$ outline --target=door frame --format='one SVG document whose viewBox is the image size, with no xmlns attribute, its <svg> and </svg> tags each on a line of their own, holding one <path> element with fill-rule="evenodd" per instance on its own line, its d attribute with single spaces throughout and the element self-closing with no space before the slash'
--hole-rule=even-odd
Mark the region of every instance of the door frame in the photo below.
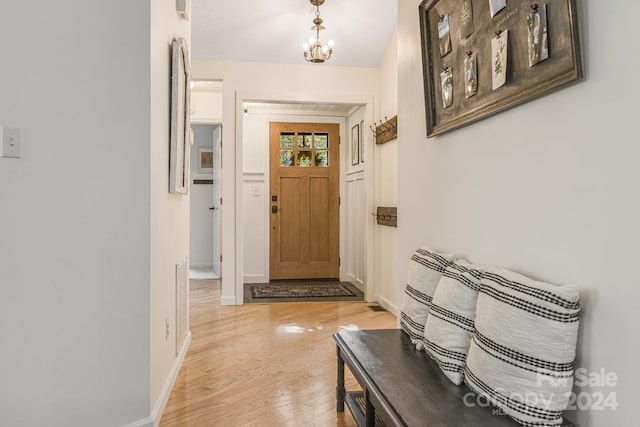
<svg viewBox="0 0 640 427">
<path fill-rule="evenodd" d="M 234 182 L 234 214 L 233 218 L 234 228 L 234 259 L 223 262 L 223 267 L 228 263 L 235 267 L 235 276 L 232 281 L 223 279 L 221 303 L 225 305 L 242 305 L 244 297 L 244 281 L 243 206 L 243 138 L 244 102 L 276 103 L 347 104 L 364 107 L 365 128 L 374 123 L 374 97 L 365 95 L 333 94 L 320 93 L 310 94 L 292 94 L 267 92 L 237 91 L 235 95 L 235 132 L 230 139 L 223 133 L 223 143 L 226 150 L 233 150 L 235 170 L 233 174 Z M 367 214 L 365 232 L 365 243 L 366 253 L 365 266 L 366 276 L 364 293 L 366 301 L 375 301 L 376 295 L 373 266 L 375 241 L 373 216 Z M 374 176 L 375 165 L 371 138 L 364 138 L 368 146 L 364 149 L 370 154 L 365 169 L 365 183 L 367 194 L 367 212 L 373 212 L 375 199 Z M 344 194 L 345 167 L 344 163 L 348 157 L 346 151 L 348 138 L 346 132 L 346 117 L 331 117 L 333 123 L 340 122 L 341 147 L 340 194 Z M 343 261 L 345 253 L 344 234 L 345 203 L 340 204 L 340 256 Z M 340 268 L 340 277 L 343 277 L 343 263 Z M 268 177 L 268 167 L 265 171 L 265 181 Z M 230 177 L 226 172 L 223 181 Z M 330 117 L 318 115 L 318 119 Z M 286 121 L 296 121 L 291 117 Z M 227 252 L 223 245 L 223 254 Z"/>
</svg>

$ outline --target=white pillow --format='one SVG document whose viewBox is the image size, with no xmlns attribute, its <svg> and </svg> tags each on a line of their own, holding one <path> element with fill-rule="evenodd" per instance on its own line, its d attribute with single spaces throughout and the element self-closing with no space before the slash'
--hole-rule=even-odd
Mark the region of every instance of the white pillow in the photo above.
<svg viewBox="0 0 640 427">
<path fill-rule="evenodd" d="M 453 258 L 454 254 L 439 254 L 428 247 L 424 246 L 412 254 L 408 269 L 407 280 L 401 310 L 400 326 L 409 336 L 419 350 L 423 347 L 424 327 L 434 293 L 443 271 Z"/>
<path fill-rule="evenodd" d="M 423 343 L 427 353 L 439 366 L 447 377 L 457 385 L 463 383 L 463 373 L 469 346 L 474 330 L 474 322 L 482 269 L 463 260 L 457 260 L 447 266 L 436 288 L 425 326 Z"/>
<path fill-rule="evenodd" d="M 487 270 L 482 277 L 476 312 L 475 331 L 470 347 L 465 370 L 465 382 L 471 389 L 484 396 L 521 424 L 541 426 L 554 426 L 562 423 L 561 413 L 568 405 L 573 383 L 574 365 L 579 319 L 579 290 L 572 286 L 556 286 L 536 281 L 510 271 L 492 268 Z"/>
</svg>

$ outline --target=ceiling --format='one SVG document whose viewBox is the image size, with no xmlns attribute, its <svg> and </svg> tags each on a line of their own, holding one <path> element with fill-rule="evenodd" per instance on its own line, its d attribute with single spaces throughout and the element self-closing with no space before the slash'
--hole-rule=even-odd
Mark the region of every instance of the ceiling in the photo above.
<svg viewBox="0 0 640 427">
<path fill-rule="evenodd" d="M 240 61 L 294 64 L 305 64 L 302 45 L 316 33 L 310 29 L 315 15 L 315 7 L 307 0 L 192 0 L 192 59 L 198 61 Z M 320 40 L 325 43 L 330 39 L 335 41 L 333 56 L 324 64 L 335 66 L 353 66 L 374 67 L 378 66 L 396 25 L 397 17 L 397 0 L 326 0 L 320 7 L 320 14 L 326 29 L 320 32 Z"/>
</svg>

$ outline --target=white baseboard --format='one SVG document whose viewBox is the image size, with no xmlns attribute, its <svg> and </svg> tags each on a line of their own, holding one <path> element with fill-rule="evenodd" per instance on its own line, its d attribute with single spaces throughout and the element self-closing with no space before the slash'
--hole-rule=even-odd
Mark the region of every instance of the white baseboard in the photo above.
<svg viewBox="0 0 640 427">
<path fill-rule="evenodd" d="M 377 294 L 377 299 L 378 303 L 388 311 L 397 317 L 398 315 L 398 310 L 396 306 L 387 299 L 382 296 L 378 295 Z"/>
<path fill-rule="evenodd" d="M 270 278 L 264 275 L 245 275 L 243 279 L 245 283 L 249 283 L 253 284 L 258 283 L 268 283 Z"/>
<path fill-rule="evenodd" d="M 213 268 L 213 264 L 211 263 L 201 263 L 203 264 L 197 263 L 191 263 L 191 261 L 189 267 L 193 269 L 211 269 Z"/>
<path fill-rule="evenodd" d="M 173 364 L 169 374 L 164 384 L 160 394 L 153 408 L 151 415 L 152 424 L 149 426 L 157 427 L 160 425 L 161 418 L 180 370 L 191 342 L 191 331 L 187 331 L 187 335 L 178 355 Z M 138 427 L 137 423 L 134 427 Z"/>
<path fill-rule="evenodd" d="M 221 302 L 220 300 L 221 305 L 236 305 L 236 298 L 234 297 L 221 297 Z"/>
<path fill-rule="evenodd" d="M 147 417 L 147 418 L 140 420 L 130 424 L 128 424 L 123 427 L 153 427 L 154 425 L 153 420 L 151 417 Z"/>
<path fill-rule="evenodd" d="M 340 281 L 343 281 L 350 282 L 357 288 L 364 293 L 365 286 L 363 281 L 356 278 L 353 274 L 349 273 L 347 273 L 340 276 Z"/>
</svg>

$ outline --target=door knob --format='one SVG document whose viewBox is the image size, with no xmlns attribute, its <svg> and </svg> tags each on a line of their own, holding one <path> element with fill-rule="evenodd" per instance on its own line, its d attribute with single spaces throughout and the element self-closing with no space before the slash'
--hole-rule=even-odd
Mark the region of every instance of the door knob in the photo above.
<svg viewBox="0 0 640 427">
<path fill-rule="evenodd" d="M 271 209 L 272 213 L 276 214 L 277 212 L 278 214 L 278 206 L 272 206 Z"/>
<path fill-rule="evenodd" d="M 209 210 L 214 211 L 216 209 L 215 206 L 214 207 L 210 207 Z"/>
</svg>

